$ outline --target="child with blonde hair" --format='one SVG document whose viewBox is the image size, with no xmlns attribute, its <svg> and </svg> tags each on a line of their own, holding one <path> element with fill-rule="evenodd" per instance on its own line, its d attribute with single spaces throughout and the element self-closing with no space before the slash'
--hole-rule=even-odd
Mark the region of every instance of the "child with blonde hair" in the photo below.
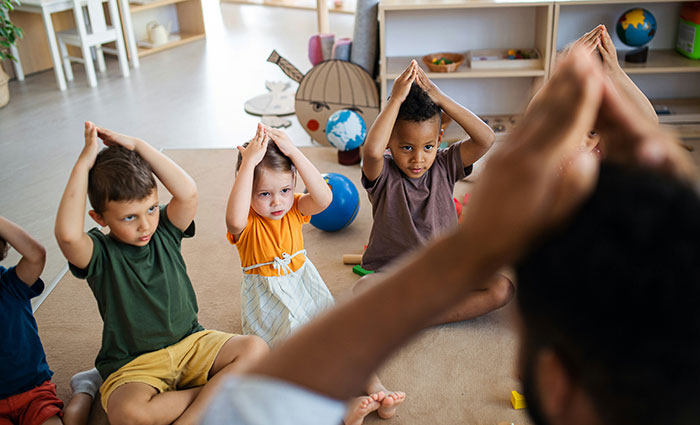
<svg viewBox="0 0 700 425">
<path fill-rule="evenodd" d="M 310 221 L 311 216 L 325 210 L 332 202 L 332 192 L 317 169 L 290 140 L 285 133 L 259 124 L 254 139 L 240 147 L 236 178 L 229 197 L 226 214 L 227 236 L 230 243 L 236 245 L 240 257 L 243 274 L 241 289 L 241 308 L 243 333 L 258 335 L 271 345 L 276 345 L 298 328 L 335 303 L 333 298 L 316 268 L 308 258 L 303 243 L 302 226 Z M 366 415 L 375 410 L 383 417 L 391 417 L 405 397 L 404 393 L 388 391 L 374 375 L 367 387 L 368 396 L 353 399 L 345 420 L 346 424 L 360 424 Z M 309 193 L 294 193 L 297 169 Z"/>
</svg>

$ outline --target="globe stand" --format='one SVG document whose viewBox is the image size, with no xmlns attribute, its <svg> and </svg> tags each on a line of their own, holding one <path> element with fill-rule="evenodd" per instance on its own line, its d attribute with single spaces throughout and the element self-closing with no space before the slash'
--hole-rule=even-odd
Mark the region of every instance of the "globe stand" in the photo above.
<svg viewBox="0 0 700 425">
<path fill-rule="evenodd" d="M 648 46 L 644 46 L 644 47 L 630 51 L 625 54 L 625 61 L 632 63 L 646 63 L 649 49 Z"/>
<path fill-rule="evenodd" d="M 360 147 L 347 151 L 342 151 L 338 150 L 338 162 L 342 165 L 352 165 L 360 163 L 361 159 L 360 154 Z"/>
</svg>

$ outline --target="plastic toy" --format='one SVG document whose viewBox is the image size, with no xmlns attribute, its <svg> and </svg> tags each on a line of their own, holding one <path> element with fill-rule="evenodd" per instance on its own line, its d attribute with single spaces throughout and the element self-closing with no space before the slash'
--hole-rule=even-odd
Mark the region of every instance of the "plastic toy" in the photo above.
<svg viewBox="0 0 700 425">
<path fill-rule="evenodd" d="M 682 54 L 692 59 L 700 59 L 700 2 L 684 3 L 681 10 L 676 50 Z"/>
<path fill-rule="evenodd" d="M 628 46 L 637 48 L 625 54 L 625 61 L 635 63 L 641 63 L 646 62 L 649 48 L 645 45 L 651 41 L 656 33 L 656 19 L 648 10 L 640 8 L 626 10 L 618 20 L 616 27 L 616 32 L 622 43 Z"/>
<path fill-rule="evenodd" d="M 375 273 L 374 271 L 367 270 L 361 267 L 361 265 L 355 265 L 352 270 L 356 274 L 363 276 L 370 274 Z"/>
<path fill-rule="evenodd" d="M 346 177 L 337 173 L 328 173 L 322 175 L 325 181 L 331 188 L 333 199 L 329 207 L 320 213 L 312 216 L 311 220 L 311 224 L 323 231 L 332 232 L 340 230 L 351 224 L 357 215 L 360 205 L 358 192 L 354 184 Z"/>
<path fill-rule="evenodd" d="M 516 391 L 512 391 L 511 394 L 511 403 L 514 409 L 522 409 L 526 407 L 526 405 L 524 397 Z"/>
</svg>

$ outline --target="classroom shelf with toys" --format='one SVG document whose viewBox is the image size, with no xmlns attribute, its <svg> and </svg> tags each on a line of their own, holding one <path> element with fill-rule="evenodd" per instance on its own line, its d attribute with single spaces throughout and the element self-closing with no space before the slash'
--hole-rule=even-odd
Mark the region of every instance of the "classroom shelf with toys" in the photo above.
<svg viewBox="0 0 700 425">
<path fill-rule="evenodd" d="M 144 0 L 136 2 L 131 1 L 129 7 L 137 39 L 139 40 L 137 48 L 139 57 L 146 56 L 160 51 L 205 38 L 206 37 L 201 0 Z M 168 41 L 164 43 L 156 45 L 149 43 L 147 30 L 145 30 L 146 24 L 152 20 L 165 21 L 169 22 L 161 22 L 162 26 L 167 26 L 169 30 Z"/>
<path fill-rule="evenodd" d="M 700 60 L 688 58 L 676 51 L 681 10 L 690 1 L 636 0 L 595 1 L 587 0 L 557 0 L 555 4 L 554 25 L 551 60 L 551 67 L 555 65 L 557 52 L 592 28 L 601 23 L 605 25 L 612 36 L 617 52 L 621 67 L 640 88 L 652 102 L 659 113 L 659 121 L 664 124 L 673 124 L 675 130 L 685 137 L 692 138 L 700 138 Z M 649 50 L 646 62 L 640 63 L 625 62 L 625 54 L 632 49 L 621 42 L 616 33 L 617 19 L 628 10 L 634 8 L 642 8 L 649 11 L 655 19 L 657 27 L 656 34 L 648 45 Z"/>
<path fill-rule="evenodd" d="M 379 6 L 380 40 L 380 61 L 379 76 L 382 100 L 386 101 L 394 80 L 414 58 L 440 88 L 468 108 L 480 115 L 512 115 L 522 113 L 530 99 L 548 75 L 551 47 L 554 6 L 552 2 L 509 0 L 381 0 Z M 454 52 L 464 56 L 464 61 L 452 72 L 432 72 L 422 56 L 439 60 L 440 52 Z M 494 57 L 501 60 L 477 62 L 478 56 L 470 57 L 470 53 L 479 52 L 479 57 L 486 54 L 492 55 L 501 52 L 506 55 L 509 50 L 537 51 L 536 57 L 528 61 L 512 60 Z"/>
<path fill-rule="evenodd" d="M 416 59 L 440 88 L 480 116 L 501 117 L 498 122 L 512 124 L 525 109 L 530 99 L 552 72 L 559 51 L 599 24 L 604 23 L 613 37 L 623 69 L 662 112 L 660 122 L 694 122 L 700 126 L 700 60 L 686 58 L 675 50 L 681 8 L 688 1 L 639 0 L 558 0 L 547 2 L 528 0 L 380 0 L 379 11 L 380 35 L 379 80 L 383 102 L 388 97 L 393 81 L 412 59 Z M 649 45 L 650 49 L 646 63 L 627 63 L 623 55 L 631 48 L 623 44 L 615 34 L 616 21 L 626 10 L 640 7 L 649 10 L 657 20 L 657 33 Z M 478 63 L 469 61 L 469 52 L 481 54 L 484 50 L 505 52 L 512 49 L 537 49 L 540 61 L 498 60 Z M 452 72 L 430 72 L 421 57 L 440 52 L 462 53 L 467 59 Z M 506 131 L 513 125 L 506 125 Z"/>
</svg>

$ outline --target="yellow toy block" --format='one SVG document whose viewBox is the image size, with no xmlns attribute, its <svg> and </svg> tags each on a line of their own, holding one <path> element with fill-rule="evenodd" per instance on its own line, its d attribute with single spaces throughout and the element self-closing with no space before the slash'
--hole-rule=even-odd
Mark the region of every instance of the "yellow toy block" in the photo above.
<svg viewBox="0 0 700 425">
<path fill-rule="evenodd" d="M 511 402 L 514 409 L 522 409 L 526 407 L 526 405 L 524 397 L 516 391 L 512 391 L 511 394 Z"/>
</svg>

